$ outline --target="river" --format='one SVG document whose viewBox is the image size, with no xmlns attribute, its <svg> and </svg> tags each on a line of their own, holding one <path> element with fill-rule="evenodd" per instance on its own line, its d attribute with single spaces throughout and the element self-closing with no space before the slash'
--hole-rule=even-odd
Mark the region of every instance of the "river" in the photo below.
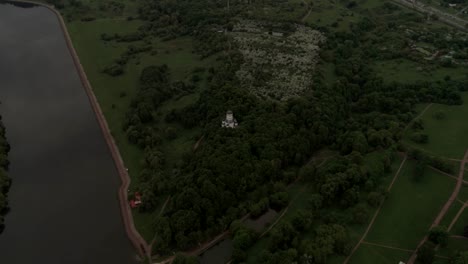
<svg viewBox="0 0 468 264">
<path fill-rule="evenodd" d="M 43 7 L 21 7 L 0 3 L 0 111 L 7 129 L 7 138 L 11 146 L 9 175 L 14 180 L 9 195 L 11 211 L 6 217 L 6 228 L 0 236 L 0 263 L 13 264 L 45 263 L 49 264 L 134 263 L 136 253 L 126 235 L 119 207 L 118 194 L 120 179 L 86 94 L 73 63 L 56 16 L 49 10 Z"/>
</svg>

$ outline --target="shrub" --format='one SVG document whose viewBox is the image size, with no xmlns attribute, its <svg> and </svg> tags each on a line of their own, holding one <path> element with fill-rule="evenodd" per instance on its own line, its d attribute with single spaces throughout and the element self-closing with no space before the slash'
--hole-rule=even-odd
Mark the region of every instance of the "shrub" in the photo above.
<svg viewBox="0 0 468 264">
<path fill-rule="evenodd" d="M 416 132 L 412 134 L 410 138 L 412 141 L 417 143 L 424 144 L 428 142 L 428 135 L 424 133 L 418 132 Z"/>
</svg>

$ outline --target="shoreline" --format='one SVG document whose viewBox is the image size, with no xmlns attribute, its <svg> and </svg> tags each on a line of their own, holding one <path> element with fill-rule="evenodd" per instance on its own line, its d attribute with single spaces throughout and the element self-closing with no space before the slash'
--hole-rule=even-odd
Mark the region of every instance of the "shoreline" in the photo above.
<svg viewBox="0 0 468 264">
<path fill-rule="evenodd" d="M 122 218 L 127 236 L 139 255 L 143 258 L 148 257 L 150 262 L 152 257 L 148 255 L 151 251 L 148 244 L 137 230 L 135 226 L 133 216 L 128 201 L 128 195 L 127 191 L 131 180 L 126 169 L 118 147 L 116 144 L 109 128 L 106 120 L 95 95 L 74 47 L 66 25 L 59 11 L 47 4 L 33 1 L 13 0 L 15 1 L 7 1 L 4 3 L 27 3 L 46 8 L 54 13 L 57 18 L 69 52 L 75 66 L 76 70 L 94 113 L 115 165 L 121 181 L 118 193 Z"/>
</svg>

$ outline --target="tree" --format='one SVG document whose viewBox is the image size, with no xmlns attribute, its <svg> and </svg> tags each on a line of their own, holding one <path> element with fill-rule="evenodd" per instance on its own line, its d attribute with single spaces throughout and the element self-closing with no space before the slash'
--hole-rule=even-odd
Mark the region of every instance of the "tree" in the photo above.
<svg viewBox="0 0 468 264">
<path fill-rule="evenodd" d="M 167 252 L 169 249 L 170 244 L 172 240 L 172 231 L 170 225 L 169 220 L 167 217 L 163 217 L 157 216 L 153 222 L 153 227 L 156 235 L 155 236 L 157 242 L 155 245 L 159 251 Z"/>
<path fill-rule="evenodd" d="M 299 234 L 297 232 L 289 222 L 283 222 L 279 224 L 271 231 L 270 236 L 270 243 L 269 248 L 274 251 L 279 250 L 284 250 L 289 248 L 293 239 Z"/>
<path fill-rule="evenodd" d="M 468 226 L 467 224 L 464 228 L 463 236 L 468 238 Z"/>
<path fill-rule="evenodd" d="M 309 211 L 303 210 L 299 210 L 294 214 L 292 220 L 291 218 L 291 223 L 295 229 L 299 231 L 303 231 L 308 230 L 313 220 L 313 215 Z"/>
<path fill-rule="evenodd" d="M 420 130 L 424 129 L 424 124 L 422 119 L 418 119 L 414 120 L 414 121 L 411 126 L 412 128 L 412 129 L 416 130 Z"/>
<path fill-rule="evenodd" d="M 311 195 L 308 201 L 309 205 L 312 210 L 318 210 L 322 208 L 323 204 L 323 196 L 317 193 Z"/>
<path fill-rule="evenodd" d="M 268 210 L 269 206 L 269 200 L 268 198 L 264 198 L 257 203 L 251 206 L 250 211 L 252 217 L 258 217 Z"/>
<path fill-rule="evenodd" d="M 382 202 L 384 197 L 383 196 L 381 193 L 377 192 L 370 192 L 367 197 L 367 200 L 368 204 L 375 208 L 379 206 Z"/>
<path fill-rule="evenodd" d="M 430 243 L 432 242 L 427 242 L 418 249 L 417 255 L 416 262 L 422 264 L 432 264 L 434 260 L 435 255 L 434 244 Z"/>
<path fill-rule="evenodd" d="M 270 204 L 272 208 L 278 210 L 285 207 L 288 204 L 289 200 L 289 196 L 287 192 L 279 192 L 270 196 Z"/>
<path fill-rule="evenodd" d="M 362 224 L 366 223 L 369 217 L 369 213 L 365 205 L 361 204 L 357 204 L 351 211 L 352 211 L 353 222 L 358 224 Z"/>
<path fill-rule="evenodd" d="M 454 260 L 453 264 L 468 264 L 468 251 L 465 251 L 458 253 Z"/>
<path fill-rule="evenodd" d="M 197 257 L 193 256 L 186 256 L 180 253 L 177 253 L 176 256 L 172 262 L 172 264 L 198 264 L 199 262 Z"/>
<path fill-rule="evenodd" d="M 440 120 L 445 119 L 446 115 L 444 111 L 440 110 L 437 111 L 433 113 L 433 118 L 437 120 Z"/>
<path fill-rule="evenodd" d="M 411 135 L 410 139 L 414 142 L 418 143 L 423 144 L 427 143 L 429 138 L 427 134 L 419 132 L 415 132 Z"/>
<path fill-rule="evenodd" d="M 438 244 L 444 247 L 447 245 L 449 233 L 446 231 L 446 228 L 441 226 L 438 226 L 431 229 L 428 236 L 429 240 L 435 244 Z"/>
<path fill-rule="evenodd" d="M 424 175 L 426 168 L 427 164 L 426 164 L 425 160 L 418 160 L 415 167 L 414 168 L 413 175 L 413 179 L 416 181 L 420 181 Z"/>
</svg>

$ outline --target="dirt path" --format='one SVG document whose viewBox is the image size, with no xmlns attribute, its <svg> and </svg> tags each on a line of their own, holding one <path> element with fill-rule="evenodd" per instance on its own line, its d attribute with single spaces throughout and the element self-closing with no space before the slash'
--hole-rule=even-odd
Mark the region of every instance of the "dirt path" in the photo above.
<svg viewBox="0 0 468 264">
<path fill-rule="evenodd" d="M 460 216 L 466 208 L 468 205 L 466 202 L 465 202 L 461 208 L 459 210 L 456 215 L 452 220 L 450 224 L 447 229 L 447 232 L 450 232 L 452 228 L 457 221 Z"/>
<path fill-rule="evenodd" d="M 467 240 L 468 238 L 463 236 L 453 235 L 449 237 L 451 238 L 462 239 Z"/>
<path fill-rule="evenodd" d="M 204 134 L 195 144 L 193 148 L 193 151 L 196 151 L 200 145 L 204 138 Z"/>
<path fill-rule="evenodd" d="M 171 198 L 170 195 L 166 200 L 161 209 L 158 215 L 159 216 L 161 216 L 163 213 L 167 205 Z M 155 234 L 149 246 L 150 248 L 149 247 L 150 253 L 151 256 L 152 254 L 152 250 L 154 243 L 155 243 L 157 234 Z"/>
<path fill-rule="evenodd" d="M 363 240 L 362 244 L 366 244 L 370 245 L 375 246 L 386 248 L 396 250 L 408 252 L 413 252 L 414 250 L 400 248 L 386 245 L 375 243 L 364 241 Z"/>
<path fill-rule="evenodd" d="M 450 161 L 457 162 L 461 162 L 462 160 L 463 159 L 459 159 L 442 156 L 436 154 L 426 149 L 412 145 L 408 144 L 404 142 L 402 143 L 411 147 L 411 148 L 416 149 L 432 157 L 441 158 L 439 159 Z"/>
<path fill-rule="evenodd" d="M 289 206 L 285 208 L 282 213 L 277 219 L 277 220 L 268 227 L 267 230 L 266 230 L 258 237 L 260 238 L 267 234 L 282 218 L 285 215 L 289 208 Z"/>
<path fill-rule="evenodd" d="M 363 242 L 364 240 L 374 223 L 376 218 L 383 206 L 384 202 L 382 202 L 374 214 L 371 220 L 364 233 L 359 241 L 355 246 L 351 252 L 344 261 L 343 264 L 347 264 L 353 255 L 359 247 Z M 392 181 L 388 187 L 387 189 L 388 193 L 392 188 L 397 178 L 407 159 L 407 158 L 406 154 L 403 160 L 393 178 Z"/>
<path fill-rule="evenodd" d="M 429 168 L 439 173 L 440 174 L 447 176 L 454 179 L 454 180 L 458 180 L 458 177 L 455 176 L 448 173 L 442 171 L 438 169 L 431 166 L 429 166 Z M 467 180 L 463 180 L 463 184 L 467 184 L 468 186 L 468 182 Z M 462 204 L 466 203 L 462 201 L 461 201 Z M 465 172 L 468 172 L 466 169 Z"/>
<path fill-rule="evenodd" d="M 382 244 L 367 242 L 368 241 L 363 241 L 362 244 L 366 244 L 379 247 L 395 250 L 397 250 L 407 252 L 413 252 L 414 250 L 405 249 L 397 247 L 390 246 Z M 435 255 L 435 257 L 440 258 L 447 259 L 451 259 L 448 257 L 439 255 Z"/>
<path fill-rule="evenodd" d="M 465 7 L 461 10 L 455 14 L 457 16 L 461 14 L 466 10 L 468 9 L 468 6 Z"/>
<path fill-rule="evenodd" d="M 302 1 L 308 9 L 308 11 L 301 19 L 302 22 L 304 22 L 310 15 L 312 11 L 312 7 L 304 0 Z"/>
<path fill-rule="evenodd" d="M 461 188 L 463 181 L 463 177 L 465 169 L 465 165 L 468 161 L 468 149 L 467 149 L 464 156 L 463 160 L 460 164 L 459 174 L 458 176 L 457 183 L 451 195 L 445 205 L 444 205 L 435 219 L 432 224 L 431 227 L 432 228 L 439 225 L 440 222 L 447 212 L 452 204 L 457 198 L 459 192 Z M 417 252 L 420 247 L 428 240 L 427 234 L 420 242 L 408 261 L 407 264 L 413 264 L 415 261 L 417 256 Z"/>
<path fill-rule="evenodd" d="M 418 119 L 422 117 L 425 113 L 433 104 L 434 103 L 431 103 L 425 107 L 422 112 L 417 115 L 419 116 L 417 116 L 407 124 L 403 131 L 404 132 Z"/>
</svg>

